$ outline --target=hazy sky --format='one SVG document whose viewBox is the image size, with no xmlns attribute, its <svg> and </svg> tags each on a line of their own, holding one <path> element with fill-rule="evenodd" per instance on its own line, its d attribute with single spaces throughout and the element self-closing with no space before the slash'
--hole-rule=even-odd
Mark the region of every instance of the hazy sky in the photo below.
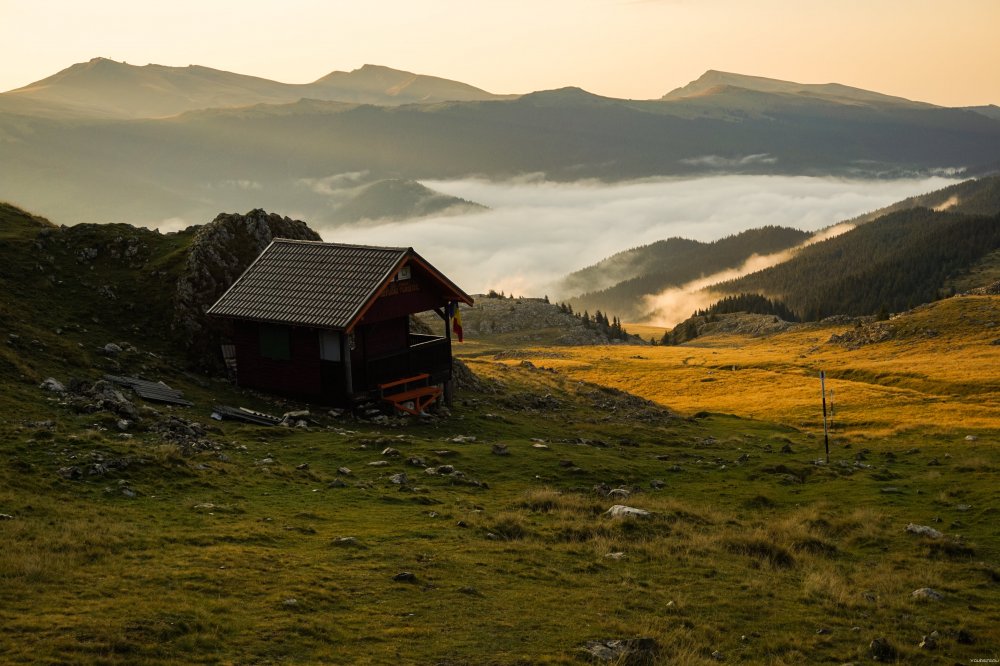
<svg viewBox="0 0 1000 666">
<path fill-rule="evenodd" d="M 150 2 L 127 0 L 0 0 L 0 91 L 16 88 L 98 55 L 135 64 L 201 65 L 293 83 L 306 83 L 334 70 L 349 70 L 371 63 L 459 80 L 498 93 L 514 93 L 576 85 L 602 95 L 635 98 L 656 98 L 712 69 L 813 83 L 837 82 L 943 105 L 1000 104 L 1000 0 L 457 0 L 177 0 Z"/>
</svg>

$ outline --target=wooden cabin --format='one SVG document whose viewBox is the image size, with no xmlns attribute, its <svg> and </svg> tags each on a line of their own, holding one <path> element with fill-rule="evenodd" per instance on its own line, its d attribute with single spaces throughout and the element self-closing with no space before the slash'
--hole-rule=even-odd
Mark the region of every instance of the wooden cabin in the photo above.
<svg viewBox="0 0 1000 666">
<path fill-rule="evenodd" d="M 366 399 L 386 398 L 402 410 L 417 413 L 443 393 L 449 395 L 452 372 L 450 312 L 461 303 L 471 305 L 473 300 L 411 248 L 373 247 L 276 238 L 206 313 L 227 320 L 229 346 L 238 385 L 328 404 L 350 405 Z M 439 314 L 442 335 L 413 333 L 409 316 L 429 310 Z"/>
</svg>

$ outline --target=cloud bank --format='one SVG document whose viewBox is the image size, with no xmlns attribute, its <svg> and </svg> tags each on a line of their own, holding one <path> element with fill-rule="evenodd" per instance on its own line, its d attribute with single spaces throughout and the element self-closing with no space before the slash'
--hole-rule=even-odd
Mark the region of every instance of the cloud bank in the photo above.
<svg viewBox="0 0 1000 666">
<path fill-rule="evenodd" d="M 552 286 L 564 275 L 620 251 L 673 236 L 708 241 L 764 225 L 779 225 L 814 231 L 905 198 L 944 187 L 956 181 L 942 177 L 879 181 L 779 176 L 720 176 L 692 179 L 662 179 L 613 184 L 587 182 L 566 184 L 531 180 L 500 182 L 479 180 L 423 181 L 433 189 L 491 207 L 489 211 L 351 228 L 312 224 L 326 241 L 378 245 L 411 246 L 470 293 L 481 293 L 491 288 L 519 295 L 561 297 Z"/>
</svg>

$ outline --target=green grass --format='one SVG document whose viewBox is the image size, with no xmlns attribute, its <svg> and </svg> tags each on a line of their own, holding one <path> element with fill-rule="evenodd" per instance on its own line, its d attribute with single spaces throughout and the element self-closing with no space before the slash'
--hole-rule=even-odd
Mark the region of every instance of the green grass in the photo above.
<svg viewBox="0 0 1000 666">
<path fill-rule="evenodd" d="M 0 651 L 8 662 L 169 663 L 578 663 L 576 648 L 591 639 L 641 636 L 657 638 L 664 663 L 711 663 L 715 649 L 738 663 L 862 662 L 873 637 L 887 636 L 905 662 L 947 663 L 990 655 L 998 643 L 997 453 L 989 443 L 954 444 L 914 435 L 864 442 L 867 469 L 853 466 L 861 445 L 835 448 L 832 465 L 816 466 L 822 445 L 816 438 L 787 427 L 723 416 L 681 420 L 620 394 L 519 366 L 500 370 L 503 393 L 462 394 L 450 419 L 390 429 L 328 419 L 310 432 L 222 423 L 209 437 L 222 448 L 186 455 L 149 432 L 125 440 L 112 431 L 86 430 L 94 415 L 78 416 L 46 403 L 57 424 L 54 431 L 8 420 L 0 435 L 8 463 L 0 474 L 0 511 L 15 516 L 0 523 Z M 68 481 L 56 475 L 58 468 L 90 460 L 95 450 L 106 459 L 128 456 L 138 461 L 102 478 Z M 621 520 L 602 515 L 615 502 L 646 508 L 650 518 Z M 906 523 L 932 524 L 949 536 L 940 543 L 904 533 Z M 466 477 L 431 476 L 406 461 L 415 455 L 431 466 L 451 464 Z M 939 602 L 916 602 L 909 593 L 927 585 L 947 595 Z M 933 654 L 916 649 L 921 636 L 937 629 L 943 637 Z M 602 497 L 593 490 L 599 484 L 633 491 L 627 500 Z M 328 487 L 342 465 L 352 469 L 345 488 Z M 390 482 L 389 476 L 405 470 L 411 481 L 405 488 Z M 401 570 L 415 573 L 415 583 L 392 581 Z M 390 444 L 404 455 L 384 459 L 380 451 Z M 492 454 L 493 443 L 507 444 L 509 456 Z M 476 436 L 476 442 L 450 443 L 456 435 Z M 972 646 L 958 642 L 961 630 L 976 639 Z M 180 412 L 205 421 L 203 408 Z"/>
<path fill-rule="evenodd" d="M 535 348 L 557 331 L 476 341 L 457 347 L 484 381 L 483 392 L 460 391 L 449 418 L 388 428 L 334 417 L 315 409 L 310 429 L 261 428 L 207 418 L 216 401 L 280 413 L 301 405 L 266 398 L 189 371 L 169 338 L 169 281 L 175 278 L 189 237 L 141 235 L 151 254 L 139 272 L 112 261 L 77 262 L 72 246 L 109 242 L 129 229 L 110 226 L 47 232 L 80 239 L 34 245 L 44 224 L 3 208 L 0 217 L 0 488 L 0 542 L 0 663 L 185 664 L 313 663 L 580 664 L 579 646 L 591 640 L 648 636 L 657 640 L 662 664 L 711 664 L 716 650 L 730 663 L 780 664 L 869 662 L 868 645 L 877 636 L 890 640 L 902 663 L 952 663 L 995 657 L 1000 641 L 1000 546 L 995 378 L 990 359 L 995 299 L 964 299 L 920 311 L 911 337 L 854 351 L 824 345 L 831 332 L 821 328 L 770 339 L 715 338 L 680 347 Z M 108 412 L 80 413 L 37 387 L 43 377 L 94 379 L 107 372 L 144 375 L 183 390 L 196 407 L 155 409 L 203 423 L 210 447 L 182 446 L 148 426 L 159 420 L 151 415 L 123 436 Z M 812 372 L 821 361 L 837 385 L 838 425 L 829 465 L 814 464 L 823 455 Z M 603 515 L 613 503 L 645 508 L 650 517 L 622 520 Z M 111 470 L 69 481 L 58 470 L 101 462 Z M 452 465 L 465 476 L 427 475 L 411 456 L 430 466 Z M 942 530 L 942 541 L 905 533 L 910 522 Z M 911 591 L 928 585 L 946 595 L 938 602 L 912 600 Z M 111 340 L 138 347 L 109 358 L 96 349 Z M 95 287 L 110 283 L 119 298 L 95 302 Z M 935 651 L 918 649 L 922 635 L 941 633 Z M 630 490 L 629 498 L 606 497 L 594 488 Z M 403 488 L 389 479 L 401 471 L 410 478 Z M 403 571 L 415 574 L 412 583 L 392 580 Z M 656 399 L 659 406 L 610 387 Z M 508 455 L 494 455 L 493 444 L 505 444 Z M 388 445 L 403 455 L 382 457 Z"/>
</svg>

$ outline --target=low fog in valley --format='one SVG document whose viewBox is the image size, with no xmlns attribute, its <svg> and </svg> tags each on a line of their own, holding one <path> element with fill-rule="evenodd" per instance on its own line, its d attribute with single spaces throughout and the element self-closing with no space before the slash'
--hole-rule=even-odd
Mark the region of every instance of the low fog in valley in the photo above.
<svg viewBox="0 0 1000 666">
<path fill-rule="evenodd" d="M 578 183 L 569 184 L 530 180 L 500 182 L 469 180 L 423 182 L 433 190 L 488 206 L 488 211 L 361 226 L 328 226 L 307 219 L 327 241 L 377 245 L 410 245 L 474 294 L 492 289 L 524 295 L 561 299 L 576 295 L 555 292 L 555 284 L 562 276 L 622 250 L 674 236 L 709 241 L 755 227 L 778 224 L 814 232 L 904 198 L 940 188 L 955 181 L 941 177 L 894 180 L 849 180 L 826 178 L 774 176 L 721 176 L 695 179 L 647 180 L 622 184 Z"/>
</svg>

